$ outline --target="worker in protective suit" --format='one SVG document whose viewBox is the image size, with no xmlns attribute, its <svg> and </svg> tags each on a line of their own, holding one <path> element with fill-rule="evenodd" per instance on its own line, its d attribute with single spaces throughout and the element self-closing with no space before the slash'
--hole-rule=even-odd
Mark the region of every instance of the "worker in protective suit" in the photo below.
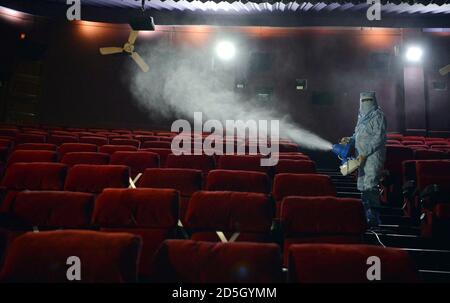
<svg viewBox="0 0 450 303">
<path fill-rule="evenodd" d="M 386 139 L 386 120 L 384 114 L 379 107 L 377 103 L 375 92 L 364 92 L 360 94 L 360 106 L 357 124 L 354 133 L 352 137 L 345 137 L 341 139 L 341 144 L 347 144 L 354 138 L 357 159 L 361 163 L 358 172 L 357 188 L 362 192 L 362 201 L 365 209 L 368 222 L 370 226 L 377 226 L 380 224 L 379 211 L 379 191 L 378 186 L 380 179 L 382 170 L 384 166 L 386 149 L 385 147 Z"/>
</svg>

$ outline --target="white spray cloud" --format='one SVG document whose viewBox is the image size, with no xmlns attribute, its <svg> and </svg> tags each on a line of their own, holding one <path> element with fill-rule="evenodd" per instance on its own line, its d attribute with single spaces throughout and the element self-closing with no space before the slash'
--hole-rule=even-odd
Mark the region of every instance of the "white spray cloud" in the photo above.
<svg viewBox="0 0 450 303">
<path fill-rule="evenodd" d="M 143 50 L 141 45 L 139 51 L 151 68 L 148 73 L 133 71 L 131 82 L 131 89 L 137 101 L 144 108 L 151 112 L 157 112 L 166 117 L 170 117 L 174 113 L 185 118 L 192 118 L 194 112 L 202 112 L 204 118 L 220 120 L 223 124 L 227 119 L 238 120 L 280 120 L 280 137 L 289 138 L 304 148 L 323 150 L 331 150 L 331 143 L 294 123 L 288 115 L 282 115 L 272 108 L 260 104 L 255 100 L 243 100 L 241 96 L 234 91 L 234 73 L 212 68 L 212 59 L 210 53 L 193 49 L 178 49 L 165 45 L 160 44 Z"/>
</svg>

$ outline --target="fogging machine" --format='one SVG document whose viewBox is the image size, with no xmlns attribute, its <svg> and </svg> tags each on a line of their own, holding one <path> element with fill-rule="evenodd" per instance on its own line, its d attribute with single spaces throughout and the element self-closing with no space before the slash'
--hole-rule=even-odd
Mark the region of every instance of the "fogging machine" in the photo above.
<svg viewBox="0 0 450 303">
<path fill-rule="evenodd" d="M 334 144 L 332 147 L 332 152 L 337 155 L 337 157 L 341 160 L 340 171 L 343 176 L 350 174 L 356 170 L 360 166 L 360 162 L 356 159 L 350 155 L 355 143 L 353 138 L 351 138 L 349 142 L 345 144 Z"/>
</svg>

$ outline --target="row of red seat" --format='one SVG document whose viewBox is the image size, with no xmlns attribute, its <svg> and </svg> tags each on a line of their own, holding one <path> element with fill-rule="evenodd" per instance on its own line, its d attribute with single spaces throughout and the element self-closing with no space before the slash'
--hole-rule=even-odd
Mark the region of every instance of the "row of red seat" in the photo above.
<svg viewBox="0 0 450 303">
<path fill-rule="evenodd" d="M 407 147 L 395 145 L 387 145 L 386 150 L 385 172 L 382 183 L 383 189 L 383 195 L 382 200 L 386 203 L 398 204 L 402 200 L 401 187 L 402 189 L 403 163 L 404 161 L 417 160 L 442 159 L 450 159 L 450 154 L 443 151 L 418 149 L 416 150 Z"/>
<path fill-rule="evenodd" d="M 133 177 L 147 168 L 158 167 L 199 169 L 205 174 L 216 168 L 223 169 L 257 171 L 271 174 L 285 172 L 310 173 L 315 173 L 315 166 L 314 162 L 310 161 L 308 156 L 298 153 L 279 153 L 279 162 L 275 167 L 261 166 L 261 157 L 248 155 L 233 155 L 211 156 L 203 154 L 197 155 L 173 155 L 170 150 L 163 149 L 133 150 L 129 151 L 125 146 L 115 146 L 107 145 L 100 147 L 99 152 L 94 151 L 95 146 L 83 144 L 65 144 L 60 147 L 59 154 L 55 151 L 43 150 L 16 150 L 9 157 L 7 163 L 7 167 L 14 163 L 21 162 L 55 162 L 59 161 L 71 166 L 78 164 L 96 164 L 100 165 L 111 164 L 126 165 L 131 168 Z"/>
<path fill-rule="evenodd" d="M 29 233 L 23 235 L 14 241 L 7 255 L 4 268 L 0 273 L 0 282 L 68 282 L 67 273 L 67 257 L 77 255 L 82 265 L 80 282 L 137 282 L 137 276 L 141 243 L 139 237 L 125 233 L 101 233 L 90 231 L 55 231 L 51 232 Z M 278 283 L 284 281 L 280 261 L 280 250 L 275 244 L 251 243 L 216 243 L 185 240 L 166 240 L 160 247 L 150 265 L 151 282 L 192 283 Z M 381 282 L 397 283 L 402 282 L 416 282 L 420 281 L 417 271 L 409 255 L 402 250 L 363 245 L 303 244 L 290 246 L 288 269 L 289 277 L 287 281 L 297 283 L 357 283 L 372 282 L 369 278 L 367 260 L 374 256 L 378 256 L 381 266 Z"/>
<path fill-rule="evenodd" d="M 268 174 L 260 172 L 233 170 L 213 170 L 208 173 L 204 182 L 203 179 L 204 175 L 201 170 L 178 168 L 148 168 L 134 185 L 138 187 L 173 188 L 180 192 L 182 199 L 181 209 L 183 212 L 185 201 L 191 197 L 193 193 L 202 189 L 214 191 L 227 191 L 250 192 L 268 194 L 272 193 L 273 197 L 277 203 L 277 213 L 279 213 L 279 202 L 285 197 L 290 195 L 311 196 L 318 196 L 323 195 L 336 196 L 336 190 L 329 176 L 317 174 L 302 174 L 280 173 L 275 176 L 272 187 Z M 23 190 L 64 190 L 94 193 L 98 194 L 105 188 L 109 187 L 124 188 L 131 186 L 128 166 L 120 165 L 75 165 L 67 172 L 68 166 L 62 163 L 37 163 L 15 163 L 9 166 L 3 179 L 2 185 L 8 193 Z M 7 195 L 4 201 L 3 206 L 11 199 Z"/>
<path fill-rule="evenodd" d="M 140 235 L 143 240 L 143 249 L 141 259 L 141 275 L 147 278 L 152 256 L 164 239 L 176 238 L 178 220 L 182 222 L 185 231 L 189 233 L 191 239 L 199 241 L 224 242 L 274 242 L 275 238 L 272 230 L 273 204 L 266 194 L 220 191 L 215 192 L 205 191 L 198 191 L 191 197 L 186 206 L 185 216 L 178 216 L 179 196 L 177 191 L 172 189 L 116 189 L 110 188 L 104 190 L 96 199 L 94 194 L 65 191 L 25 191 L 17 193 L 3 214 L 9 219 L 5 238 L 10 242 L 26 230 L 73 229 L 85 229 L 94 228 L 103 231 L 128 232 Z M 282 199 L 280 220 L 282 236 L 284 240 L 285 264 L 287 264 L 287 253 L 291 245 L 298 243 L 361 243 L 367 225 L 361 201 L 357 199 L 329 197 L 331 196 L 311 197 L 290 196 Z"/>
<path fill-rule="evenodd" d="M 450 160 L 410 160 L 403 162 L 403 174 L 404 184 L 403 188 L 404 200 L 403 208 L 408 216 L 419 222 L 421 226 L 422 236 L 430 238 L 443 239 L 449 240 L 450 236 Z"/>
</svg>

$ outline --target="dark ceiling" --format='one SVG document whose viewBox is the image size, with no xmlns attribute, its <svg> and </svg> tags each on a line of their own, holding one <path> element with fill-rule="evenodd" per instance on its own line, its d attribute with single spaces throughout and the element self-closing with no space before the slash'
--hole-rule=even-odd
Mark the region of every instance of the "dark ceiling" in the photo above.
<svg viewBox="0 0 450 303">
<path fill-rule="evenodd" d="M 146 0 L 145 7 L 154 17 L 156 24 L 165 25 L 193 25 L 206 24 L 211 25 L 296 26 L 358 26 L 381 27 L 436 27 L 445 28 L 450 27 L 450 0 L 430 1 L 412 1 L 408 2 L 382 0 L 381 21 L 369 21 L 366 16 L 369 5 L 364 1 L 313 1 L 309 2 L 273 1 L 200 1 L 182 0 L 178 1 L 170 0 Z M 82 20 L 121 23 L 126 23 L 135 15 L 140 13 L 141 4 L 142 0 L 82 0 Z M 57 19 L 64 19 L 67 7 L 66 0 L 0 0 L 0 5 L 32 14 L 50 17 Z"/>
</svg>

